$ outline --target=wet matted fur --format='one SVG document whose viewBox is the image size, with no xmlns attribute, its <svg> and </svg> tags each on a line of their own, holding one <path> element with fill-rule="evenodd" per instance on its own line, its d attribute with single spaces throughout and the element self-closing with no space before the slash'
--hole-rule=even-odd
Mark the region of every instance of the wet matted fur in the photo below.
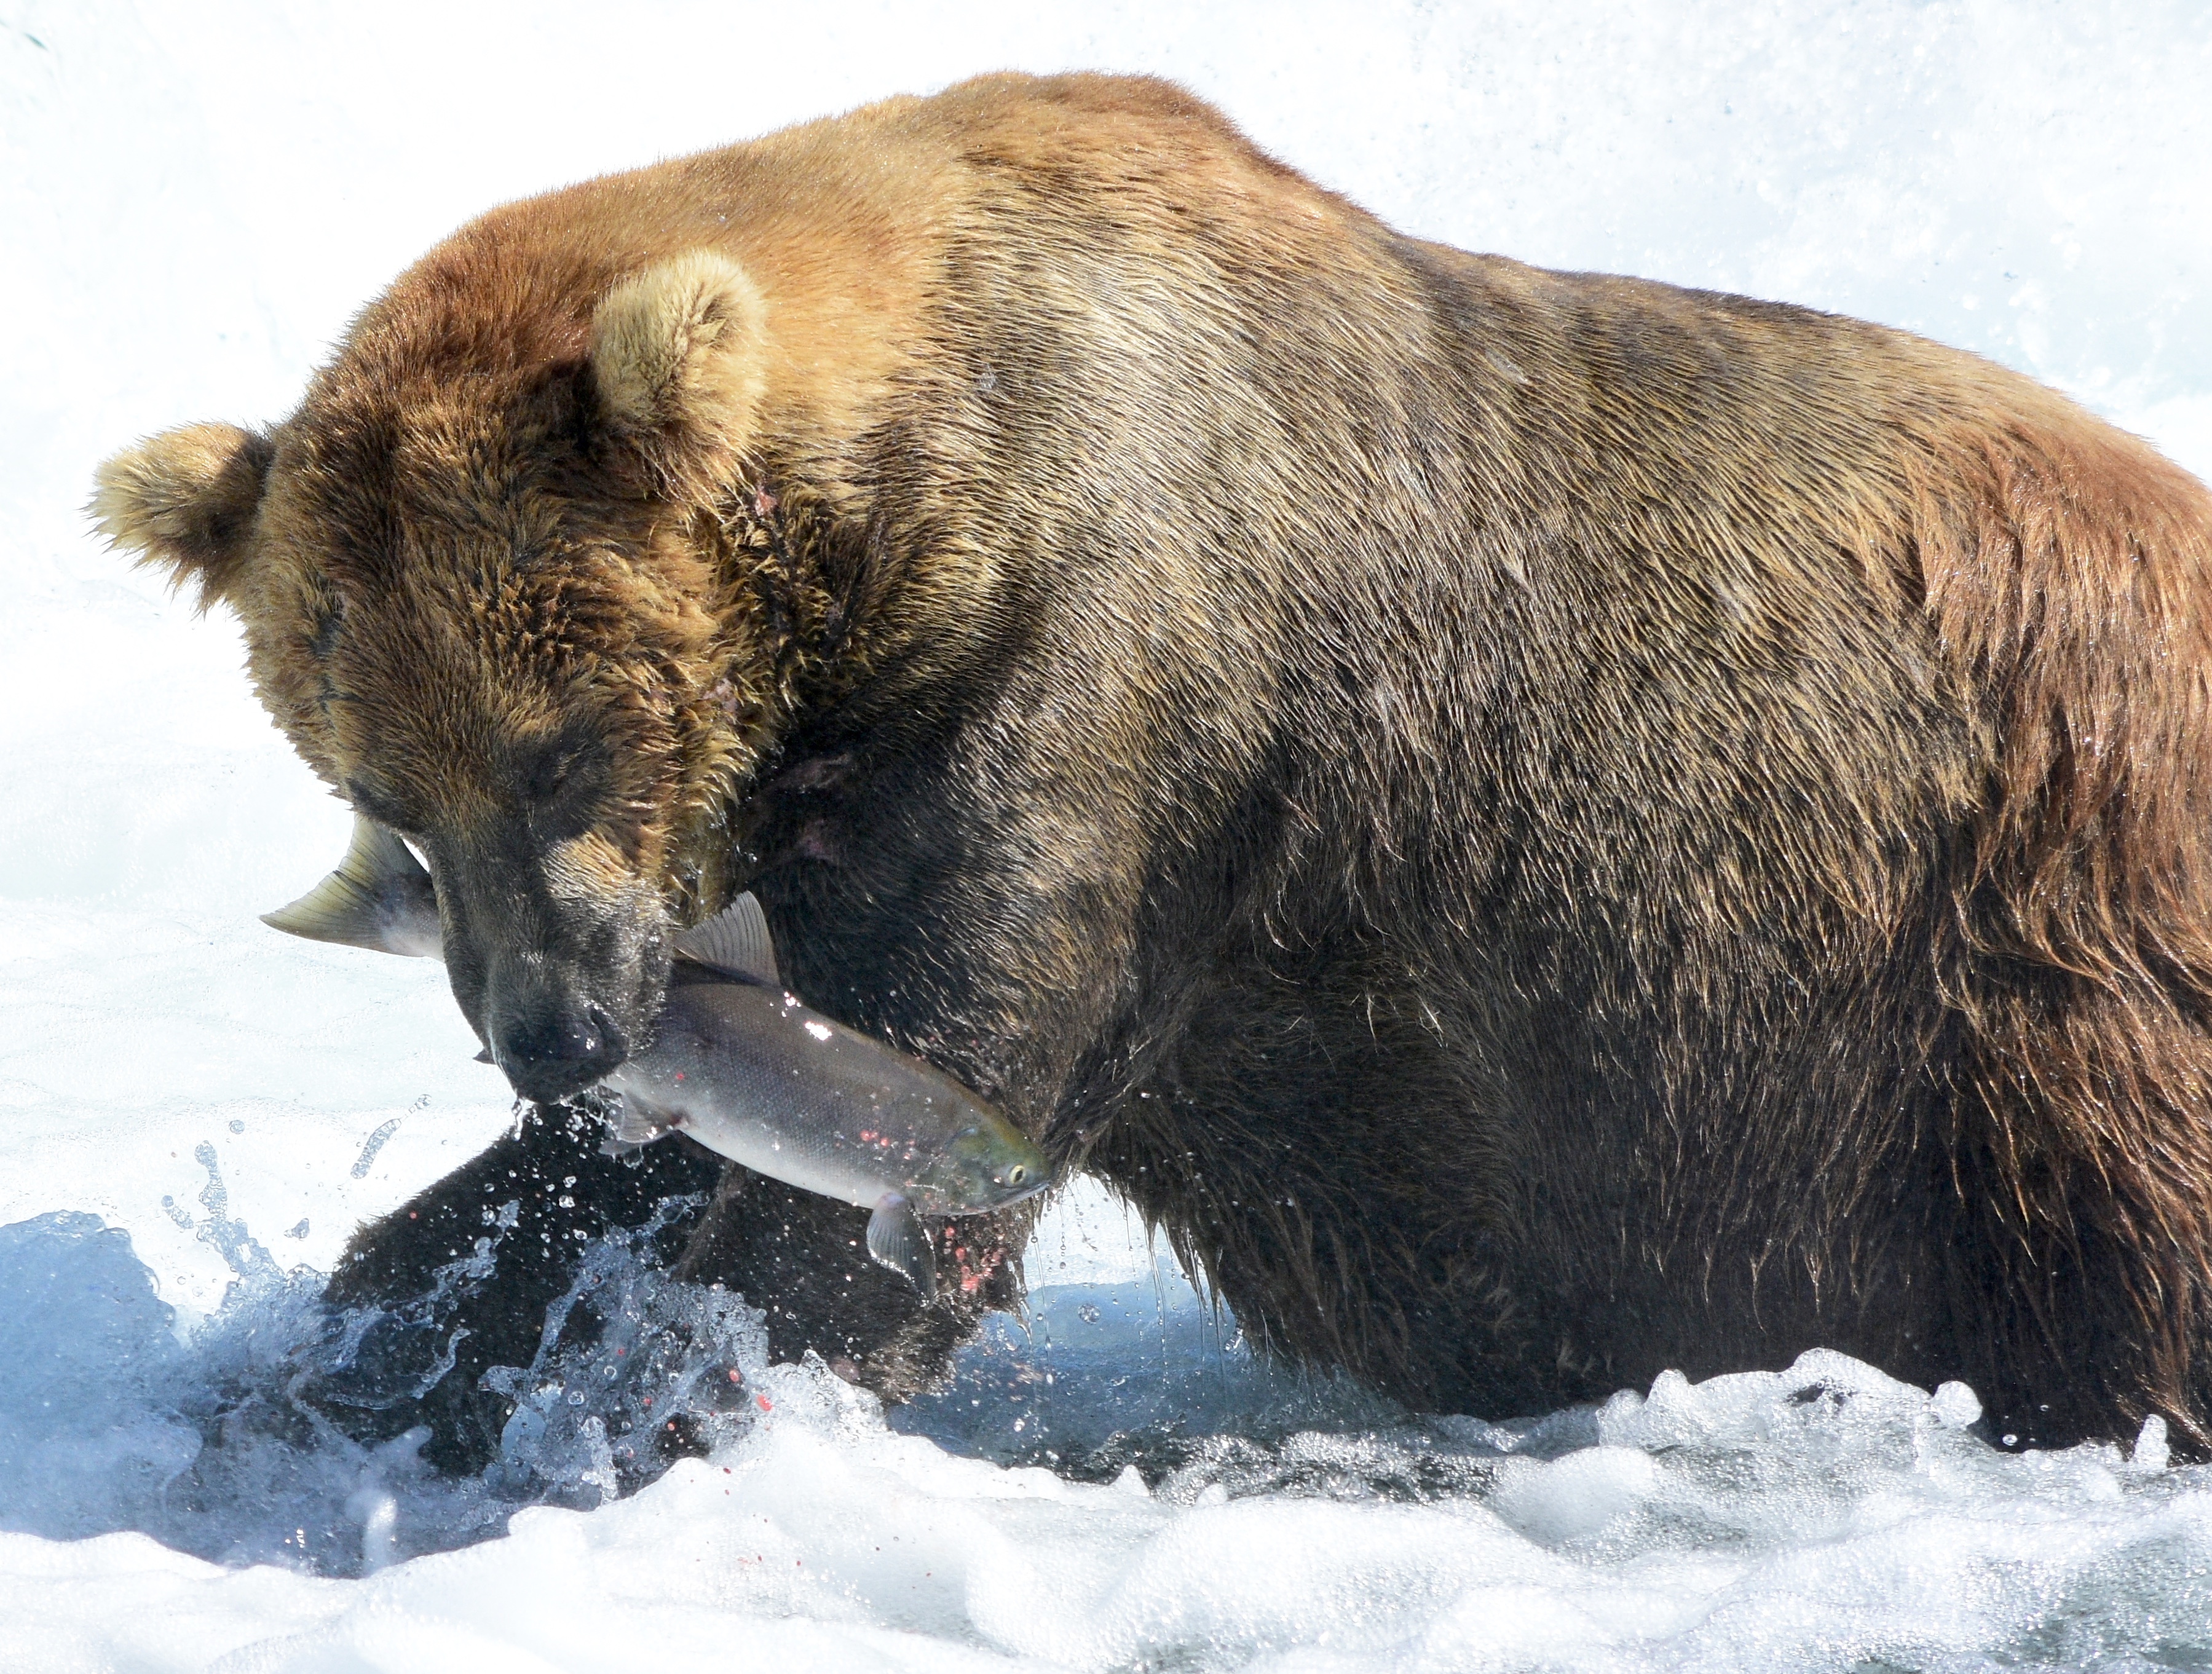
<svg viewBox="0 0 2212 1674">
<path fill-rule="evenodd" d="M 1266 1342 L 1432 1406 L 1514 1413 L 1838 1347 L 1923 1384 L 1960 1377 L 2022 1438 L 2116 1434 L 2157 1410 L 2200 1447 L 2212 1422 L 2212 937 L 2206 491 L 2148 449 L 2025 379 L 1905 334 L 1799 309 L 1620 278 L 1554 274 L 1409 240 L 1258 153 L 1212 110 L 1152 81 L 997 76 L 507 207 L 461 230 L 371 305 L 293 416 L 264 434 L 198 426 L 111 464 L 97 502 L 106 528 L 240 613 L 258 691 L 311 766 L 433 858 L 458 996 L 521 1084 L 556 1089 L 566 1058 L 650 1025 L 673 920 L 756 889 L 807 1001 L 941 1064 L 1135 1199 Z M 852 1254 L 858 1213 L 731 1174 L 683 1264 L 769 1303 L 780 1350 L 816 1346 L 892 1396 L 925 1385 L 1009 1274 L 997 1251 L 934 1310 Z M 417 1214 L 365 1232 L 355 1266 L 386 1283 L 436 1259 Z"/>
</svg>

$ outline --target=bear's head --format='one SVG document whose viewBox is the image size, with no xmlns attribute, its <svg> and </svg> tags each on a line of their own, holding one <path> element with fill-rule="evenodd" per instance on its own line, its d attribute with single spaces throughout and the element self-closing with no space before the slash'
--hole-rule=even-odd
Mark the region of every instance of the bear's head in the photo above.
<svg viewBox="0 0 2212 1674">
<path fill-rule="evenodd" d="M 493 241 L 434 255 L 364 315 L 292 418 L 268 434 L 201 424 L 151 440 L 104 466 L 93 507 L 106 535 L 239 613 L 258 694 L 308 764 L 360 812 L 401 834 L 428 862 L 438 887 L 446 961 L 459 1003 L 519 1092 L 540 1101 L 562 1098 L 600 1078 L 641 1042 L 661 1003 L 672 924 L 706 908 L 698 867 L 747 752 L 763 677 L 712 529 L 746 465 L 763 393 L 763 303 L 743 267 L 713 252 L 682 252 L 629 270 L 580 258 L 565 271 L 516 261 Z"/>
</svg>

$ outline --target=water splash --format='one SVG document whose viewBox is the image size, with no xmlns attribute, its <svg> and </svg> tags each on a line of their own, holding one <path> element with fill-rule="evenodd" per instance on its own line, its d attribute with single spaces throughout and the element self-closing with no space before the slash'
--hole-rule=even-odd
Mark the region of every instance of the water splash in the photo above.
<svg viewBox="0 0 2212 1674">
<path fill-rule="evenodd" d="M 253 1238 L 244 1220 L 228 1215 L 228 1189 L 222 1178 L 216 1151 L 212 1143 L 202 1141 L 194 1147 L 194 1157 L 209 1176 L 198 1198 L 207 1215 L 196 1228 L 198 1238 L 216 1249 L 239 1281 L 258 1285 L 279 1277 L 280 1270 L 267 1249 Z"/>
<path fill-rule="evenodd" d="M 334 1401 L 369 1407 L 419 1397 L 451 1368 L 462 1332 L 447 1319 L 469 1286 L 491 1275 L 513 1217 L 488 1229 L 470 1254 L 439 1271 L 429 1292 L 386 1307 L 333 1309 L 322 1301 L 323 1275 L 303 1267 L 283 1271 L 230 1210 L 212 1147 L 201 1146 L 203 1216 L 166 1205 L 222 1256 L 234 1277 L 219 1307 L 184 1337 L 126 1234 L 83 1214 L 55 1214 L 0 1228 L 0 1528 L 64 1538 L 137 1529 L 173 1548 L 229 1564 L 269 1563 L 331 1575 L 362 1575 L 421 1553 L 450 1549 L 500 1534 L 512 1513 L 533 1504 L 594 1507 L 659 1473 L 673 1456 L 727 1442 L 756 1416 L 747 1397 L 768 1364 L 759 1316 L 728 1291 L 675 1283 L 657 1272 L 652 1240 L 693 1201 L 671 1198 L 645 1226 L 611 1233 L 587 1247 L 571 1288 L 554 1303 L 531 1364 L 493 1368 L 486 1380 L 517 1400 L 495 1462 L 478 1477 L 440 1477 L 419 1456 L 429 1433 L 419 1428 L 373 1446 L 350 1438 L 326 1416 Z"/>
<path fill-rule="evenodd" d="M 491 1468 L 474 1478 L 439 1477 L 422 1461 L 420 1428 L 368 1447 L 339 1434 L 299 1392 L 352 1375 L 362 1397 L 415 1389 L 454 1341 L 441 1305 L 497 1261 L 509 1216 L 416 1301 L 392 1310 L 331 1311 L 313 1272 L 271 1273 L 210 1180 L 205 1222 L 238 1276 L 219 1310 L 184 1339 L 125 1234 L 66 1213 L 0 1228 L 0 1525 L 57 1538 L 129 1529 L 225 1563 L 379 1579 L 374 1590 L 288 1592 L 287 1617 L 328 1624 L 270 1667 L 400 1665 L 381 1638 L 392 1611 L 548 1653 L 623 1620 L 712 1619 L 710 1636 L 775 1623 L 817 1661 L 851 1653 L 855 1631 L 1082 1667 L 1235 1668 L 1294 1647 L 1326 1645 L 1345 1667 L 2198 1667 L 2212 1652 L 2212 1467 L 2172 1465 L 2153 1424 L 2134 1445 L 2006 1456 L 1974 1434 L 1980 1404 L 1959 1385 L 1927 1394 L 1842 1356 L 1812 1350 L 1787 1369 L 1690 1382 L 1673 1374 L 1598 1406 L 1511 1422 L 1408 1414 L 1334 1380 L 1302 1380 L 1255 1360 L 1220 1320 L 1141 1277 L 1041 1289 L 1027 1330 L 1005 1319 L 963 1356 L 951 1387 L 895 1417 L 967 1459 L 887 1429 L 875 1402 L 816 1364 L 769 1367 L 760 1317 L 730 1293 L 672 1283 L 657 1270 L 652 1238 L 689 1205 L 672 1199 L 653 1223 L 592 1244 L 521 1365 L 486 1374 L 515 1403 Z M 462 1572 L 428 1555 L 508 1533 Z"/>
<path fill-rule="evenodd" d="M 384 1121 L 370 1133 L 349 1170 L 352 1179 L 366 1179 L 381 1149 L 400 1126 L 402 1119 L 395 1117 Z"/>
</svg>

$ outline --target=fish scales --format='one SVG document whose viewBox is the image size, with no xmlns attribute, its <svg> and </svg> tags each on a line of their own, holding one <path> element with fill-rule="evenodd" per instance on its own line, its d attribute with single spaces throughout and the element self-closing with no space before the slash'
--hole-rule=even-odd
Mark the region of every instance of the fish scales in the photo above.
<svg viewBox="0 0 2212 1674">
<path fill-rule="evenodd" d="M 903 1056 L 888 1059 L 882 1044 L 811 1010 L 786 991 L 679 972 L 672 981 L 658 1035 L 648 1050 L 611 1075 L 607 1084 L 713 1149 L 806 1189 L 866 1207 L 903 1182 L 916 1209 L 928 1214 L 957 1214 L 963 1208 L 926 1174 L 927 1164 L 973 1119 L 976 1101 L 948 1077 Z"/>
</svg>

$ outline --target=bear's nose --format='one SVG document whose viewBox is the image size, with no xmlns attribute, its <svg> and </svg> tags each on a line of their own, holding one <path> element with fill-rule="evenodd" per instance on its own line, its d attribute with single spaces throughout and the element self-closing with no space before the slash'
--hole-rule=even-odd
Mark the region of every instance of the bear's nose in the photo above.
<svg viewBox="0 0 2212 1674">
<path fill-rule="evenodd" d="M 498 1033 L 494 1052 L 497 1062 L 520 1095 L 540 1102 L 555 1102 L 598 1082 L 627 1059 L 629 1047 L 619 1027 L 597 1005 L 575 1010 L 562 1009 L 512 1018 Z"/>
</svg>

